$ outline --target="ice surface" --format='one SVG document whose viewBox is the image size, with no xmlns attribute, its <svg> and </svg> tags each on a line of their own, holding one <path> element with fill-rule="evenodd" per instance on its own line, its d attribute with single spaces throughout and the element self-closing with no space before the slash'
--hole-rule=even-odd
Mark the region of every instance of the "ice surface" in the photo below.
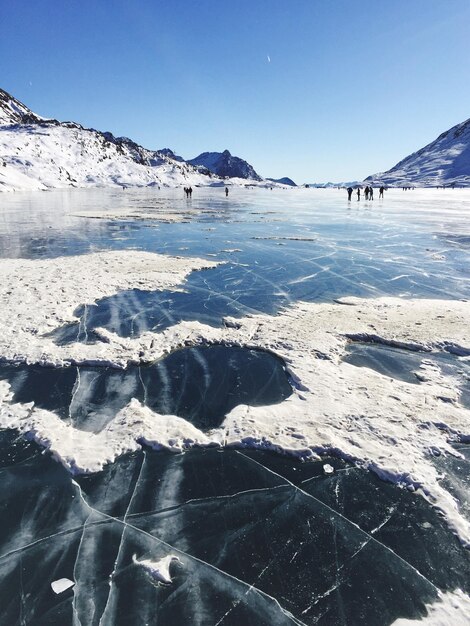
<svg viewBox="0 0 470 626">
<path fill-rule="evenodd" d="M 216 623 L 220 619 L 233 626 L 242 622 L 249 625 L 268 624 L 361 623 L 382 626 L 401 618 L 416 619 L 426 614 L 427 607 L 440 599 L 443 592 L 456 593 L 457 587 L 469 592 L 470 564 L 467 553 L 433 508 L 420 496 L 374 478 L 373 474 L 334 458 L 307 463 L 263 451 L 194 450 L 178 455 L 146 450 L 124 456 L 101 472 L 71 480 L 66 471 L 50 457 L 37 452 L 0 473 L 0 482 L 6 505 L 0 509 L 3 532 L 0 547 L 0 593 L 9 600 L 1 605 L 4 623 L 15 623 L 21 615 L 29 623 L 67 624 L 75 622 L 120 624 L 157 620 L 177 626 L 190 623 Z M 50 593 L 50 583 L 62 577 L 74 582 L 73 593 L 64 600 Z M 171 584 L 154 584 L 174 556 L 182 562 L 170 565 Z M 337 469 L 334 474 L 325 475 L 322 469 L 326 461 Z M 69 483 L 68 495 L 56 487 Z"/>
<path fill-rule="evenodd" d="M 197 191 L 189 208 L 177 193 L 79 192 L 7 196 L 0 222 L 0 252 L 5 258 L 0 293 L 2 379 L 0 383 L 2 526 L 5 530 L 0 547 L 0 592 L 5 623 L 147 623 L 295 624 L 364 623 L 385 626 L 399 619 L 418 620 L 449 602 L 456 606 L 453 617 L 465 611 L 458 589 L 469 592 L 469 558 L 462 544 L 469 542 L 467 443 L 469 439 L 468 362 L 470 352 L 468 192 L 389 192 L 383 201 L 349 207 L 342 191 L 239 191 L 224 203 L 216 192 Z M 175 409 L 180 391 L 192 387 L 203 406 L 226 399 L 225 376 L 242 396 L 251 377 L 253 394 L 219 411 L 218 422 L 203 426 Z M 172 554 L 185 564 L 171 568 L 172 584 L 158 586 L 133 558 L 156 563 Z M 143 372 L 193 350 L 203 355 L 220 350 L 219 358 L 188 359 L 181 369 L 168 367 L 156 390 Z M 239 352 L 268 355 L 265 382 L 240 359 L 231 357 Z M 272 386 L 281 389 L 274 362 L 289 375 L 291 395 L 272 405 Z M 65 577 L 75 582 L 72 592 L 58 599 L 49 583 Z M 184 216 L 179 222 L 161 223 L 164 211 Z M 38 380 L 59 381 L 52 395 Z M 148 399 L 162 390 L 161 404 L 151 407 Z M 98 376 L 109 369 L 113 375 L 102 386 Z"/>
</svg>

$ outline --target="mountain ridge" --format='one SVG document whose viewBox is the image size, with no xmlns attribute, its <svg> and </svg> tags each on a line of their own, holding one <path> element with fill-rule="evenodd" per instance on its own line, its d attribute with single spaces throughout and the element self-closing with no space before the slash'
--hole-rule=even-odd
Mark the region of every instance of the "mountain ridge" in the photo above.
<svg viewBox="0 0 470 626">
<path fill-rule="evenodd" d="M 273 184 L 259 176 L 251 166 L 238 157 L 223 153 L 226 164 L 233 166 L 227 173 L 219 174 L 204 166 L 186 161 L 168 148 L 153 150 L 145 148 L 128 137 L 117 137 L 111 132 L 87 128 L 76 122 L 61 122 L 54 118 L 41 117 L 7 92 L 0 88 L 0 191 L 31 190 L 43 190 L 70 187 L 103 187 L 114 186 L 127 187 L 166 186 L 222 186 L 227 175 L 233 184 L 267 186 Z"/>
</svg>

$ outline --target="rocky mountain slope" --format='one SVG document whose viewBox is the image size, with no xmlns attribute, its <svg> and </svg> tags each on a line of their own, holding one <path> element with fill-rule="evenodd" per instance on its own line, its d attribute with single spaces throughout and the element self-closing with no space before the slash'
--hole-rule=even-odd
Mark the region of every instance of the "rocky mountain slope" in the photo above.
<svg viewBox="0 0 470 626">
<path fill-rule="evenodd" d="M 443 133 L 434 141 L 404 159 L 387 171 L 370 176 L 363 182 L 371 182 L 375 184 L 385 184 L 391 186 L 420 186 L 424 187 L 435 186 L 470 186 L 470 118 Z"/>
</svg>

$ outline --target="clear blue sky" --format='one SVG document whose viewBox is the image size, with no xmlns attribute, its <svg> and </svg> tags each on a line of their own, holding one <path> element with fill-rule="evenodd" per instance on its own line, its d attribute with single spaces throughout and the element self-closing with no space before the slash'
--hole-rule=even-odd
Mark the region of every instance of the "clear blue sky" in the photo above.
<svg viewBox="0 0 470 626">
<path fill-rule="evenodd" d="M 226 148 L 249 161 L 262 176 L 291 176 L 298 182 L 359 179 L 391 166 L 450 127 L 470 117 L 470 0 L 31 0 L 0 0 L 0 85 L 38 113 L 127 136 L 150 148 L 170 147 L 187 159 L 205 151 L 220 151 Z"/>
</svg>

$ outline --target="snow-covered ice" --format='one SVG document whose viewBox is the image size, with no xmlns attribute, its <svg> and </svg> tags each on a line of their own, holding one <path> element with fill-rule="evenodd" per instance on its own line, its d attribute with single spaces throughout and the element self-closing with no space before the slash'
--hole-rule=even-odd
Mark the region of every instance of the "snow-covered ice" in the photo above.
<svg viewBox="0 0 470 626">
<path fill-rule="evenodd" d="M 322 603 L 340 597 L 351 574 L 346 563 L 373 563 L 376 549 L 397 575 L 413 580 L 410 597 L 423 599 L 407 616 L 458 620 L 465 612 L 466 597 L 454 580 L 444 590 L 393 542 L 403 529 L 390 538 L 386 530 L 401 517 L 393 501 L 378 517 L 356 522 L 344 503 L 343 481 L 351 474 L 376 478 L 437 517 L 416 522 L 419 532 L 433 533 L 440 513 L 461 542 L 455 551 L 470 543 L 470 520 L 458 492 L 466 481 L 446 481 L 443 459 L 467 462 L 459 443 L 469 441 L 468 368 L 470 353 L 470 314 L 466 217 L 469 195 L 457 190 L 442 214 L 442 192 L 416 192 L 408 208 L 398 191 L 373 208 L 348 208 L 343 192 L 299 190 L 290 193 L 287 213 L 285 191 L 264 192 L 241 192 L 226 213 L 217 196 L 205 195 L 186 219 L 146 228 L 154 215 L 145 196 L 132 196 L 128 207 L 106 206 L 109 215 L 102 219 L 98 208 L 68 206 L 65 232 L 85 233 L 78 255 L 47 254 L 58 241 L 44 236 L 52 220 L 32 224 L 38 247 L 28 249 L 20 238 L 0 267 L 0 357 L 5 365 L 65 367 L 78 371 L 72 401 L 92 404 L 78 378 L 85 367 L 110 367 L 125 372 L 159 362 L 165 372 L 165 356 L 200 346 L 198 366 L 207 381 L 214 377 L 202 350 L 214 344 L 271 354 L 284 364 L 293 393 L 276 404 L 237 404 L 216 427 L 202 428 L 180 415 L 156 411 L 134 397 L 100 422 L 97 405 L 89 430 L 49 409 L 16 400 L 7 376 L 0 383 L 0 425 L 5 433 L 14 432 L 52 452 L 38 457 L 76 475 L 66 501 L 81 507 L 80 522 L 68 517 L 59 530 L 46 529 L 43 538 L 58 532 L 77 533 L 79 554 L 74 569 L 74 610 L 83 617 L 91 610 L 117 615 L 120 582 L 139 571 L 169 585 L 171 556 L 184 557 L 185 573 L 169 586 L 178 595 L 189 588 L 202 616 L 205 600 L 197 594 L 199 575 L 230 601 L 217 619 L 234 619 L 246 601 L 282 623 L 301 623 L 312 623 Z M 335 519 L 331 553 L 337 559 L 335 578 L 298 607 L 269 595 L 272 567 L 278 567 L 283 549 L 291 549 L 287 562 L 293 568 L 316 528 L 320 494 L 325 520 Z M 288 529 L 302 525 L 302 540 L 283 537 L 282 548 L 234 574 L 221 564 L 231 541 L 243 541 L 240 528 L 255 535 L 259 517 L 251 512 L 266 506 L 266 489 L 274 506 L 259 518 Z M 221 469 L 188 489 L 179 458 L 205 454 L 216 460 L 216 454 L 261 473 L 267 485 L 251 480 L 221 494 L 201 495 Z M 132 301 L 145 318 L 146 293 L 165 293 L 172 306 L 186 308 L 183 316 L 171 308 L 164 325 L 142 324 L 135 333 L 103 315 L 103 326 L 87 327 L 87 311 L 106 306 L 118 319 L 135 289 L 140 294 Z M 111 528 L 115 549 L 107 608 L 91 608 L 90 597 L 100 570 L 85 572 L 84 555 L 98 554 L 102 527 Z M 408 376 L 347 362 L 351 345 L 372 346 L 414 356 Z M 15 554 L 35 538 L 32 519 L 3 553 L 7 570 Z M 96 341 L 57 341 L 55 331 L 76 323 L 77 339 L 93 332 Z M 221 306 L 208 324 L 199 317 L 200 308 L 187 309 L 200 297 L 206 308 Z M 205 530 L 214 533 L 239 514 L 244 520 L 228 530 L 219 546 Z M 9 196 L 0 235 L 8 233 L 18 200 Z M 302 511 L 294 525 L 278 515 L 294 504 Z M 169 458 L 148 450 L 193 451 Z M 294 476 L 319 463 L 317 471 L 303 481 Z M 103 250 L 95 242 L 109 242 L 124 249 Z M 197 503 L 209 503 L 217 525 Z M 277 456 L 262 456 L 270 451 L 283 454 L 282 471 Z M 169 297 L 176 293 L 185 296 L 177 302 Z M 157 459 L 168 459 L 164 470 Z M 244 507 L 236 506 L 242 492 Z M 32 454 L 32 468 L 40 461 Z"/>
</svg>

